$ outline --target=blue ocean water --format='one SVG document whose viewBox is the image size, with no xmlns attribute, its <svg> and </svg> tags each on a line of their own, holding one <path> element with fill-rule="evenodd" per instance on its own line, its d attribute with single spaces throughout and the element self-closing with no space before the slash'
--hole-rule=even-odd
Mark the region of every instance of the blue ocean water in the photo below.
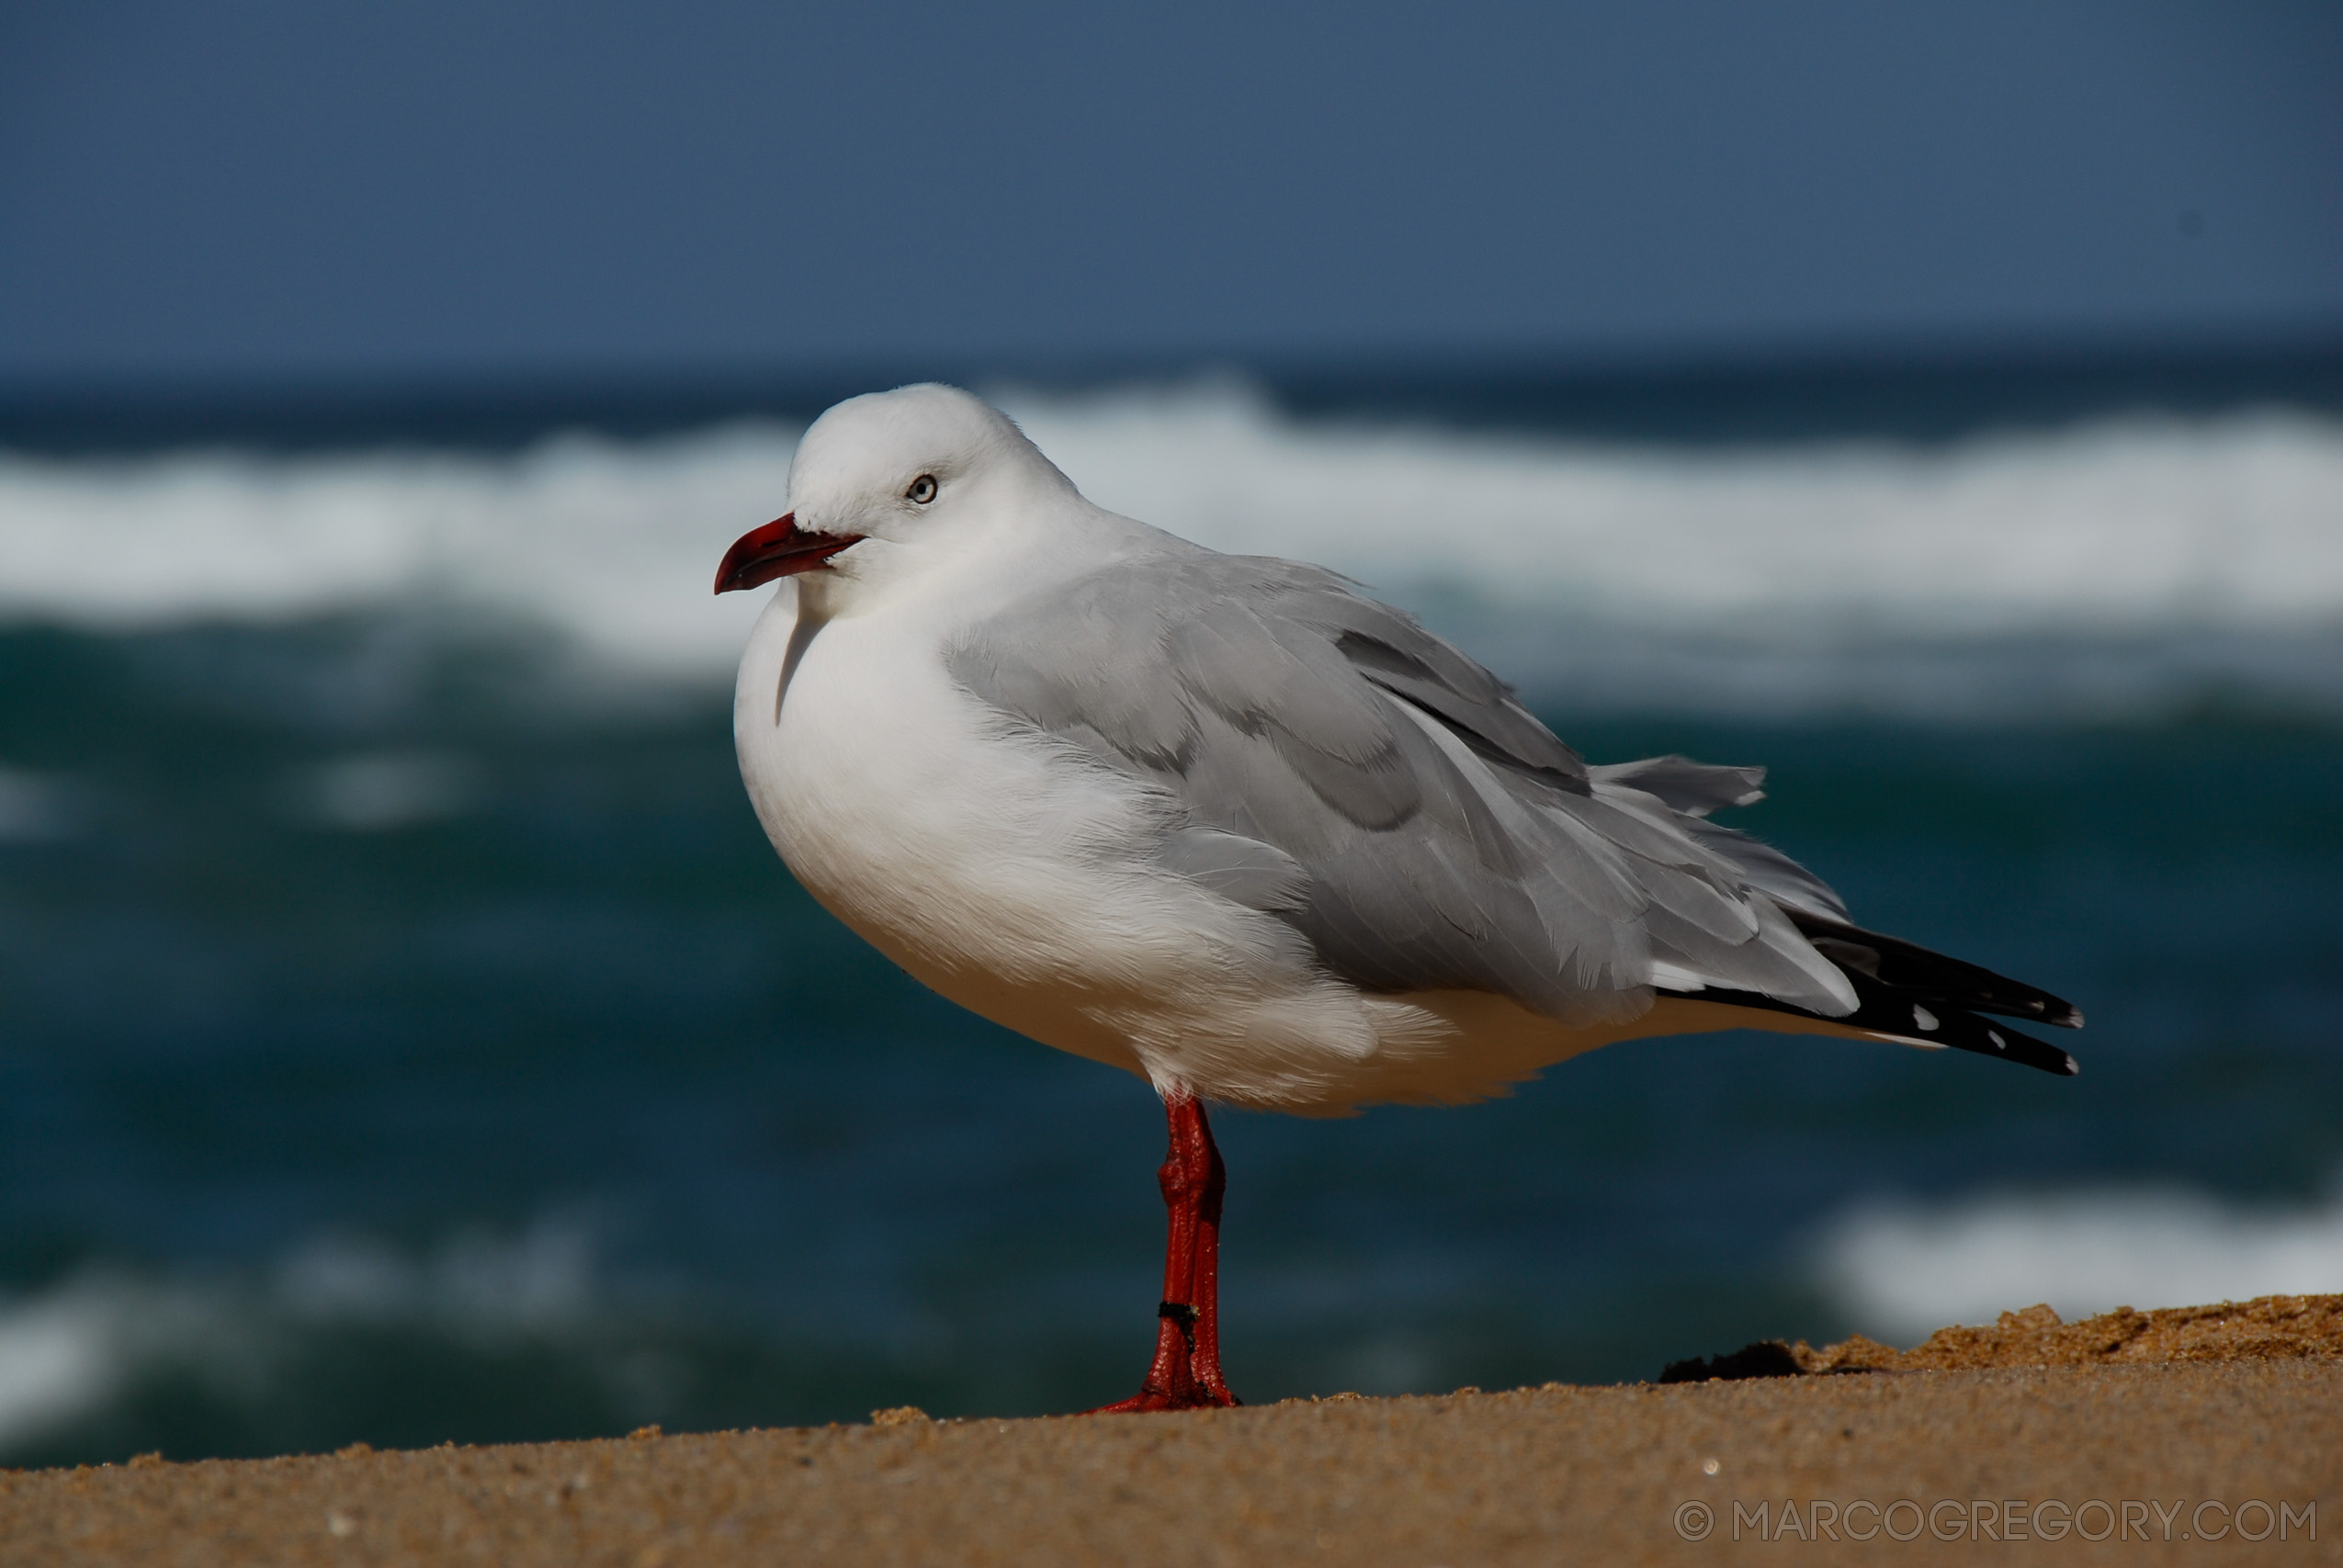
<svg viewBox="0 0 2343 1568">
<path fill-rule="evenodd" d="M 0 469 L 0 1462 L 214 1455 L 828 1421 L 910 1402 L 943 1416 L 1064 1411 L 1127 1393 L 1152 1344 L 1160 1114 L 1141 1082 L 1014 1038 L 924 993 L 811 905 L 763 841 L 733 771 L 723 665 L 738 625 L 701 627 L 711 554 L 777 492 L 791 432 L 770 423 L 687 437 L 333 450 L 24 451 Z M 1092 491 L 1163 523 L 1290 506 L 1242 539 L 1311 555 L 1347 527 L 1365 569 L 1497 665 L 1592 760 L 1671 751 L 1771 767 L 1771 797 L 1736 819 L 1834 880 L 1866 922 L 2043 984 L 2083 1005 L 2080 1079 L 1859 1043 L 1732 1034 L 1615 1047 L 1486 1106 L 1316 1122 L 1226 1112 L 1228 1370 L 1247 1398 L 1635 1378 L 1759 1337 L 1898 1333 L 2047 1297 L 2067 1309 L 2343 1285 L 2342 716 L 2331 662 L 2343 614 L 2336 425 L 2315 402 L 2104 425 L 2072 411 L 1943 452 L 1849 440 L 1829 422 L 1750 447 L 1700 431 L 1639 439 L 1288 419 L 1269 395 L 1210 389 L 1025 398 L 1026 424 Z M 1805 565 L 1723 592 L 1647 571 L 1631 544 Z M 692 597 L 628 622 L 594 593 L 597 555 L 640 595 L 689 577 Z M 2045 497 L 2020 523 L 2039 600 L 1993 576 L 2009 497 Z M 1451 517 L 1409 558 L 1427 497 L 1487 482 L 1488 529 Z M 2130 530 L 2222 593 L 2190 599 L 2108 546 Z M 595 497 L 669 520 L 598 549 Z M 178 560 L 157 512 L 203 549 L 153 579 L 119 556 Z M 1218 454 L 1209 494 L 1180 490 L 1199 449 Z M 1517 494 L 1571 513 L 1496 519 Z"/>
</svg>

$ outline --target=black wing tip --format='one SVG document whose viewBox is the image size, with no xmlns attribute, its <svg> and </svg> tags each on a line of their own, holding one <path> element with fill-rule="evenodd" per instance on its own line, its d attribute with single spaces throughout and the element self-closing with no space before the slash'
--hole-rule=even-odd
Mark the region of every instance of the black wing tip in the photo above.
<svg viewBox="0 0 2343 1568">
<path fill-rule="evenodd" d="M 1789 910 L 1794 925 L 1861 988 L 1868 982 L 1891 995 L 1956 1010 L 2020 1019 L 2031 1024 L 2074 1029 L 2084 1027 L 2083 1013 L 2073 1003 L 2038 987 L 1896 938 L 1805 911 Z"/>
<path fill-rule="evenodd" d="M 2079 1077 L 2079 1062 L 2066 1051 L 2011 1030 L 2005 1030 L 1975 1015 L 1955 1015 L 1954 1021 L 1963 1026 L 1946 1031 L 1944 1037 L 1930 1042 L 2010 1061 L 2063 1077 Z"/>
<path fill-rule="evenodd" d="M 1997 1013 L 2003 1016 L 2026 1018 L 2030 1022 L 2054 1027 L 2080 1030 L 2086 1023 L 2081 1010 L 2073 1004 L 2047 993 L 2041 993 L 2023 1010 L 1999 1006 L 1982 1006 L 1971 1001 L 1968 1005 L 1977 1011 Z"/>
<path fill-rule="evenodd" d="M 1934 1006 L 1893 994 L 1867 977 L 1851 975 L 1861 1004 L 1853 1012 L 1835 1018 L 1756 993 L 1713 988 L 1700 993 L 1660 989 L 1659 993 L 1793 1015 L 1870 1032 L 1874 1037 L 1928 1048 L 1951 1048 L 2019 1064 L 2062 1077 L 2079 1077 L 2079 1064 L 2071 1054 L 1971 1010 L 1934 999 Z"/>
</svg>

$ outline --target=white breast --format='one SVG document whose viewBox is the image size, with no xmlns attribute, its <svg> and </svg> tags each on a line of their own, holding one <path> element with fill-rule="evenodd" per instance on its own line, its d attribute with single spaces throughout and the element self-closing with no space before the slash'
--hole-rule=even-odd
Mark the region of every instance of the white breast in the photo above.
<svg viewBox="0 0 2343 1568">
<path fill-rule="evenodd" d="M 793 606 L 778 602 L 758 626 L 736 689 L 735 730 L 745 781 L 761 820 L 793 873 L 825 907 L 922 981 L 962 1005 L 1053 1045 L 1143 1072 L 1144 1018 L 1160 1013 L 1219 958 L 1223 971 L 1253 917 L 1149 866 L 1147 851 L 1162 827 L 1165 804 L 1132 780 L 1079 763 L 1044 740 L 1005 733 L 996 716 L 949 680 L 937 636 L 913 636 L 890 612 L 835 620 L 803 638 L 785 694 L 782 682 L 796 619 Z"/>
</svg>

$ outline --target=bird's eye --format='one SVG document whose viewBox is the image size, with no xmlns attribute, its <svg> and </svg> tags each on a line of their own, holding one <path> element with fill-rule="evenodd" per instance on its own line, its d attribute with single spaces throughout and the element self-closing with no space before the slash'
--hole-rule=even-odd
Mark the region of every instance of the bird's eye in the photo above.
<svg viewBox="0 0 2343 1568">
<path fill-rule="evenodd" d="M 925 504 L 935 497 L 938 489 L 937 482 L 933 476 L 923 474 L 913 480 L 906 492 L 907 498 L 915 503 Z"/>
</svg>

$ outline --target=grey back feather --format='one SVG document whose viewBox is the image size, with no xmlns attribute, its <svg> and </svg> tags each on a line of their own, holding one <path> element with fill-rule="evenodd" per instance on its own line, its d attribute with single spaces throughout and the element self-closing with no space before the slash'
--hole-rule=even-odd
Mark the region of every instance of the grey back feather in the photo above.
<svg viewBox="0 0 2343 1568">
<path fill-rule="evenodd" d="M 1590 769 L 1482 667 L 1402 613 L 1363 597 L 1336 574 L 1287 561 L 1194 551 L 1124 560 L 1036 595 L 967 630 L 945 653 L 954 679 L 1005 715 L 1162 787 L 1185 814 L 1156 852 L 1163 866 L 1298 929 L 1330 971 L 1371 991 L 1477 988 L 1572 1024 L 1623 1020 L 1644 1010 L 1655 956 L 1719 984 L 1838 1014 L 1843 982 L 1772 905 L 1839 909 L 1830 890 L 1775 851 L 1699 819 L 1715 808 L 1757 799 L 1762 770 L 1710 767 L 1675 757 Z"/>
</svg>

